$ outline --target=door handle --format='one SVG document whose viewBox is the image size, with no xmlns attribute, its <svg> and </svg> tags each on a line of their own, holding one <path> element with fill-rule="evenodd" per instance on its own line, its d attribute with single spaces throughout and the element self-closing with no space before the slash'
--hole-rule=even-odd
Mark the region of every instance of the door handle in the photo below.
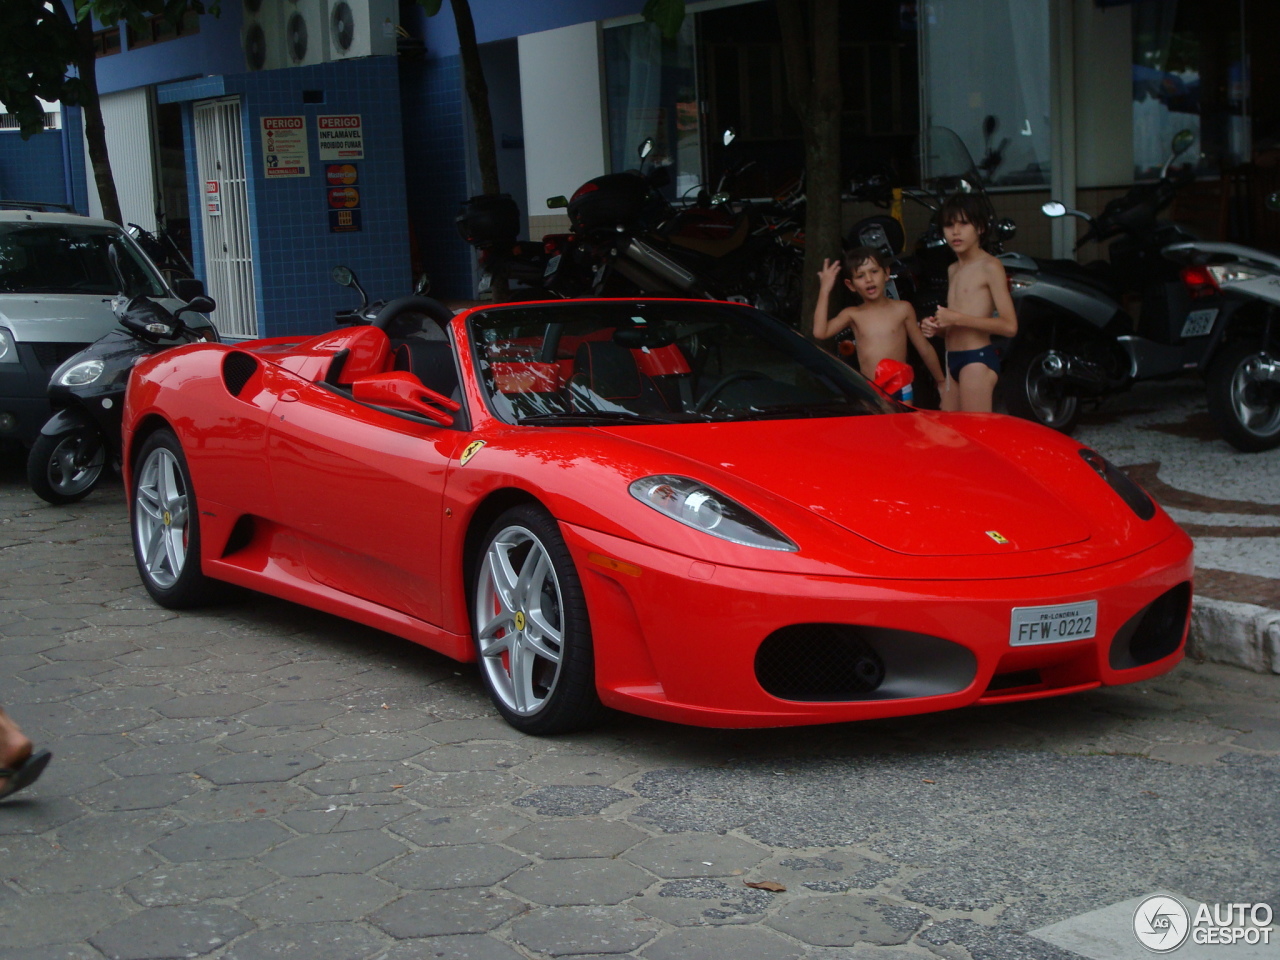
<svg viewBox="0 0 1280 960">
<path fill-rule="evenodd" d="M 297 391 L 292 389 L 284 389 L 279 395 L 279 400 L 283 402 L 293 402 L 299 400 L 299 395 Z"/>
</svg>

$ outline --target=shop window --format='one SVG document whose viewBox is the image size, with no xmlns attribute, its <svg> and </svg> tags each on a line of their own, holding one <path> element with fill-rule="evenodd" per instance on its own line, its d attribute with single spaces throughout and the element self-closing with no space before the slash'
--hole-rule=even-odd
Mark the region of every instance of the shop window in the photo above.
<svg viewBox="0 0 1280 960">
<path fill-rule="evenodd" d="M 96 59 L 121 52 L 121 32 L 119 27 L 98 31 L 93 34 L 93 43 Z"/>
<path fill-rule="evenodd" d="M 178 37 L 199 33 L 199 15 L 188 9 L 177 23 L 162 15 L 148 17 L 142 30 L 136 30 L 132 27 L 128 27 L 128 40 L 130 49 L 174 39 Z"/>
</svg>

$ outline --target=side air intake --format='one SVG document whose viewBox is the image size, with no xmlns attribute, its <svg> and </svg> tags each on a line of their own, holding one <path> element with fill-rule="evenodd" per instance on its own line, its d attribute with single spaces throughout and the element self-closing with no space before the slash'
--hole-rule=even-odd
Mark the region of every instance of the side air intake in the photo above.
<svg viewBox="0 0 1280 960">
<path fill-rule="evenodd" d="M 222 366 L 222 374 L 225 386 L 232 396 L 238 396 L 258 368 L 258 361 L 248 353 L 233 350 L 225 355 Z"/>
</svg>

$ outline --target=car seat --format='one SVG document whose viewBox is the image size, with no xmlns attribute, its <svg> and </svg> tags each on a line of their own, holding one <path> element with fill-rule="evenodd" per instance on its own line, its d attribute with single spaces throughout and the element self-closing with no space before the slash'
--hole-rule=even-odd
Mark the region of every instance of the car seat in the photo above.
<svg viewBox="0 0 1280 960">
<path fill-rule="evenodd" d="M 393 370 L 412 372 L 428 388 L 450 399 L 461 400 L 460 387 L 452 346 L 448 341 L 423 339 L 418 336 L 396 341 L 393 352 Z"/>
</svg>

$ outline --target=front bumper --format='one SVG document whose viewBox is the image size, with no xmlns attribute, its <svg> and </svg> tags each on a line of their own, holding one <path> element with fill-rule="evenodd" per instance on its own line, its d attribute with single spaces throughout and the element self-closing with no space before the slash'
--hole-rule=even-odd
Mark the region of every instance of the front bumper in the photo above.
<svg viewBox="0 0 1280 960">
<path fill-rule="evenodd" d="M 34 346 L 27 343 L 18 343 L 19 363 L 0 364 L 0 440 L 16 440 L 29 447 L 52 414 L 52 409 L 48 397 L 49 379 L 61 360 L 51 365 L 42 364 Z M 70 344 L 53 355 L 53 359 L 76 352 L 83 348 L 84 344 Z"/>
<path fill-rule="evenodd" d="M 1119 562 L 1067 574 L 998 580 L 952 581 L 898 581 L 790 575 L 717 566 L 573 525 L 561 524 L 583 583 L 591 618 L 599 693 L 605 704 L 630 713 L 701 726 L 756 727 L 846 721 L 938 711 L 967 705 L 1044 697 L 1143 680 L 1171 670 L 1183 655 L 1189 618 L 1192 551 L 1190 539 L 1180 531 L 1159 544 Z M 781 699 L 765 691 L 757 672 L 757 654 L 767 637 L 794 625 L 856 625 L 898 669 L 898 681 L 859 699 L 819 700 Z M 1098 601 L 1097 636 L 1068 642 L 1014 647 L 1008 642 L 1012 607 L 1077 603 L 1086 600 Z M 1129 667 L 1117 653 L 1143 610 L 1171 591 L 1187 599 L 1156 659 Z"/>
</svg>

